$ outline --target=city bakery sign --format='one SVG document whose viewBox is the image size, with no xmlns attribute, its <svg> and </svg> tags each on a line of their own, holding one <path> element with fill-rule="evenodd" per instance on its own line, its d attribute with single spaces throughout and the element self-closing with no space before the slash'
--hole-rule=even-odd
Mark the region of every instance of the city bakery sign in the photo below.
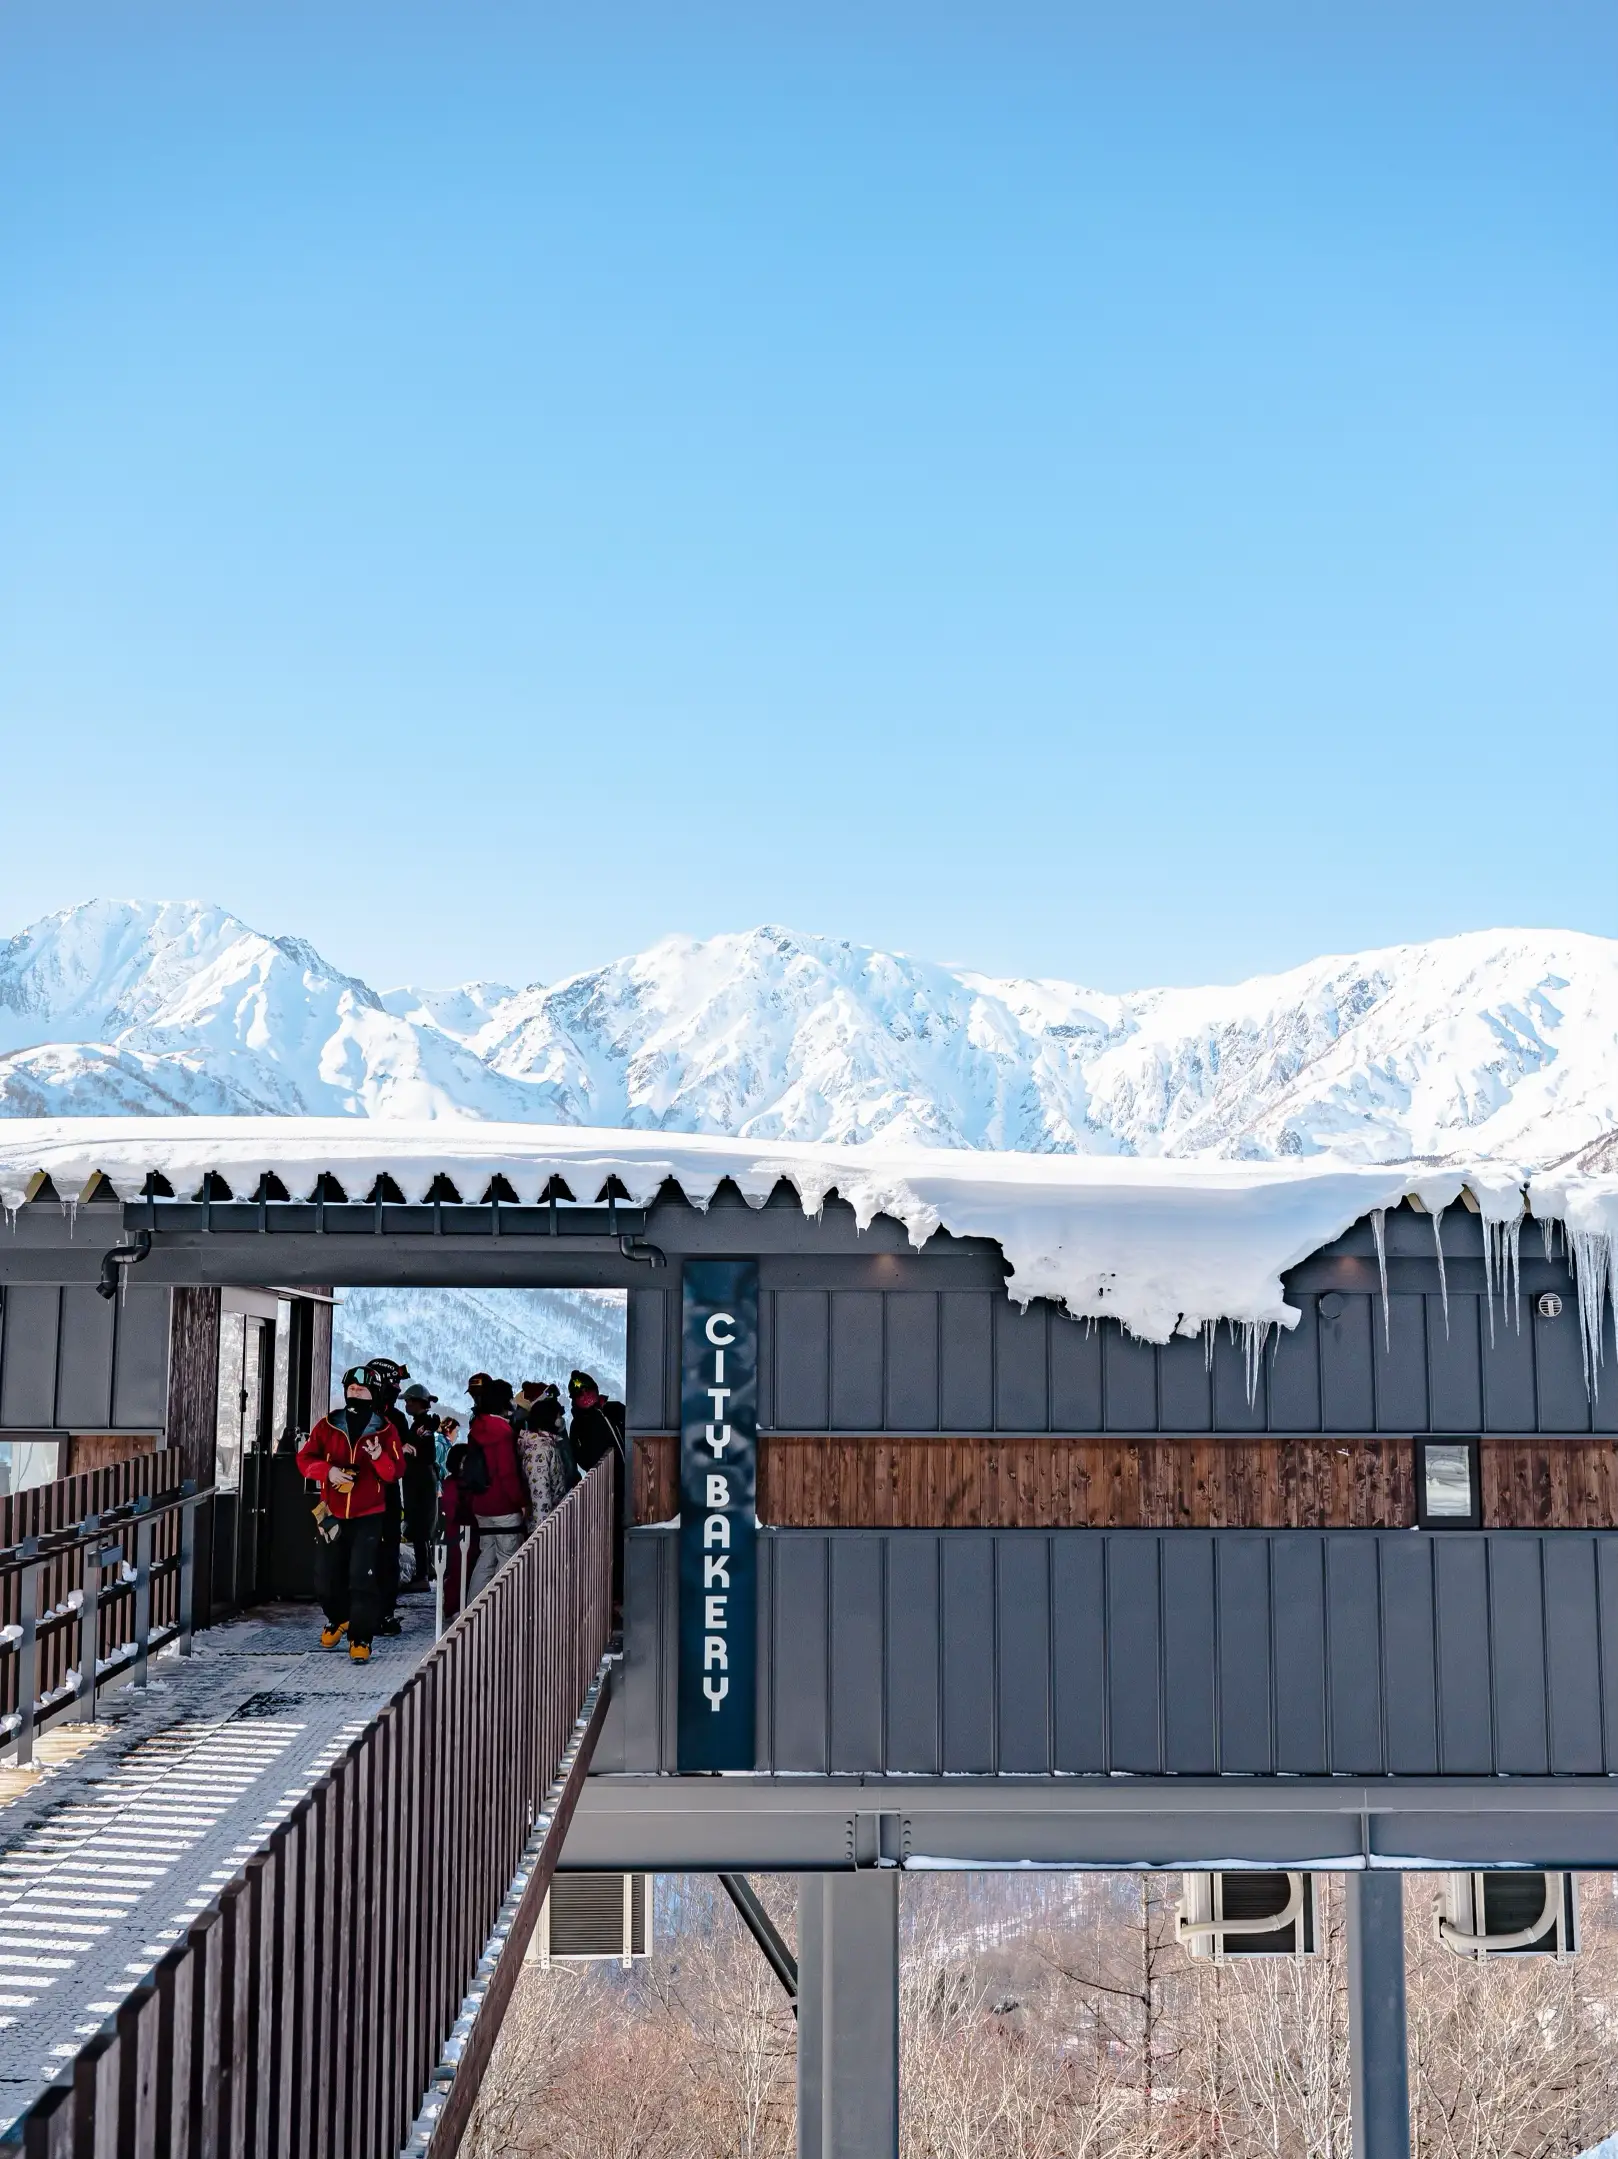
<svg viewBox="0 0 1618 2159">
<path fill-rule="evenodd" d="M 758 1297 L 756 1262 L 687 1260 L 683 1269 L 678 1760 L 682 1773 L 755 1768 L 756 1521 Z"/>
</svg>

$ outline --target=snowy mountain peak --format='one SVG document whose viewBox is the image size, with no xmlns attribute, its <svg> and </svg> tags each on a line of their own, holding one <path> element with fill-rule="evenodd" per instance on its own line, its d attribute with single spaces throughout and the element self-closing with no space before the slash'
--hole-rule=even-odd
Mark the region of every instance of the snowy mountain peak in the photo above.
<svg viewBox="0 0 1618 2159">
<path fill-rule="evenodd" d="M 780 1138 L 1141 1155 L 1338 1156 L 1360 1161 L 1500 1157 L 1541 1164 L 1602 1147 L 1618 1129 L 1618 942 L 1572 932 L 1498 930 L 1322 960 L 1232 986 L 1108 995 L 1054 979 L 1002 979 L 769 924 L 704 940 L 670 935 L 641 952 L 549 985 L 373 990 L 296 937 L 265 937 L 223 909 L 197 902 L 93 902 L 47 917 L 0 947 L 0 1114 L 263 1112 L 522 1120 Z"/>
</svg>

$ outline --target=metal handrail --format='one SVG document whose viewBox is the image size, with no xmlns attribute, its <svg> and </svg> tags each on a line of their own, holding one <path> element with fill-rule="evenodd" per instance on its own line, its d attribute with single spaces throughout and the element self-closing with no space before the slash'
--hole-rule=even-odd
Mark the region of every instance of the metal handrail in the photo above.
<svg viewBox="0 0 1618 2159">
<path fill-rule="evenodd" d="M 71 1529 L 30 1538 L 0 1553 L 0 1579 L 20 1574 L 19 1634 L 0 1645 L 0 1654 L 18 1658 L 16 1725 L 0 1732 L 0 1755 L 15 1746 L 18 1765 L 32 1762 L 36 1733 L 76 1709 L 79 1721 L 94 1722 L 100 1685 L 100 1613 L 103 1603 L 132 1593 L 135 1607 L 133 1638 L 110 1663 L 132 1668 L 131 1684 L 140 1692 L 147 1688 L 150 1652 L 177 1640 L 182 1657 L 192 1654 L 195 1602 L 195 1509 L 215 1496 L 213 1485 L 198 1491 L 194 1480 L 185 1480 L 177 1491 L 154 1502 L 150 1494 L 86 1518 Z M 38 1655 L 41 1638 L 73 1626 L 76 1618 L 80 1643 L 77 1687 L 38 1697 Z M 47 1565 L 81 1548 L 85 1554 L 79 1606 L 44 1616 L 39 1611 L 41 1573 Z M 151 1581 L 178 1571 L 178 1616 L 154 1629 L 151 1614 Z M 154 1564 L 154 1537 L 158 1520 L 177 1513 L 180 1517 L 179 1552 Z M 134 1580 L 103 1585 L 104 1570 L 125 1564 L 125 1531 L 134 1529 Z"/>
<path fill-rule="evenodd" d="M 198 1489 L 194 1479 L 186 1479 L 162 1495 L 144 1494 L 83 1518 L 79 1523 L 45 1532 L 0 1549 L 0 1580 L 44 1559 L 59 1557 L 147 1514 L 154 1519 L 184 1507 L 192 1507 L 215 1496 L 216 1486 Z"/>
</svg>

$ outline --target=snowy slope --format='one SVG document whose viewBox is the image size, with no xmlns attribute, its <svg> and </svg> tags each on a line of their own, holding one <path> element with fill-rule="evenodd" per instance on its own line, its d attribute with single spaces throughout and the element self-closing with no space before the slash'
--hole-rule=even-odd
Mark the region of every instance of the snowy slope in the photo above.
<svg viewBox="0 0 1618 2159">
<path fill-rule="evenodd" d="M 293 938 L 267 938 L 214 906 L 96 902 L 42 920 L 0 949 L 0 1115 L 71 1116 L 262 1113 L 519 1121 L 794 1140 L 1142 1156 L 1550 1163 L 1598 1151 L 1618 1128 L 1618 942 L 1570 932 L 1495 931 L 1323 961 L 1230 987 L 1100 995 L 1060 981 L 1003 980 L 773 927 L 701 941 L 678 938 L 551 986 L 374 991 Z"/>
<path fill-rule="evenodd" d="M 611 1395 L 623 1395 L 625 1306 L 622 1293 L 512 1289 L 367 1288 L 342 1289 L 334 1321 L 333 1373 L 373 1356 L 390 1356 L 405 1362 L 413 1375 L 439 1397 L 441 1409 L 470 1413 L 463 1383 L 474 1371 L 485 1369 L 519 1382 L 526 1378 L 550 1379 L 564 1390 L 572 1369 L 586 1369 Z"/>
</svg>

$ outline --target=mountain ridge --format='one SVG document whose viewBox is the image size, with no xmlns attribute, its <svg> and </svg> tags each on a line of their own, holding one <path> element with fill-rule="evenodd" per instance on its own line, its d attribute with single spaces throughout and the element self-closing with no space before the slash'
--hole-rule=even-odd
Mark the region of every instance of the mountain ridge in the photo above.
<svg viewBox="0 0 1618 2159">
<path fill-rule="evenodd" d="M 678 936 L 552 984 L 373 988 L 294 935 L 266 936 L 216 904 L 95 900 L 45 917 L 0 945 L 0 1115 L 278 1114 L 495 1118 L 784 1138 L 1145 1155 L 1330 1156 L 1359 1161 L 1500 1157 L 1538 1166 L 1606 1147 L 1618 1126 L 1618 941 L 1575 931 L 1495 930 L 1323 959 L 1233 985 L 1102 993 L 1054 978 L 1002 978 L 771 925 L 705 939 Z"/>
</svg>

